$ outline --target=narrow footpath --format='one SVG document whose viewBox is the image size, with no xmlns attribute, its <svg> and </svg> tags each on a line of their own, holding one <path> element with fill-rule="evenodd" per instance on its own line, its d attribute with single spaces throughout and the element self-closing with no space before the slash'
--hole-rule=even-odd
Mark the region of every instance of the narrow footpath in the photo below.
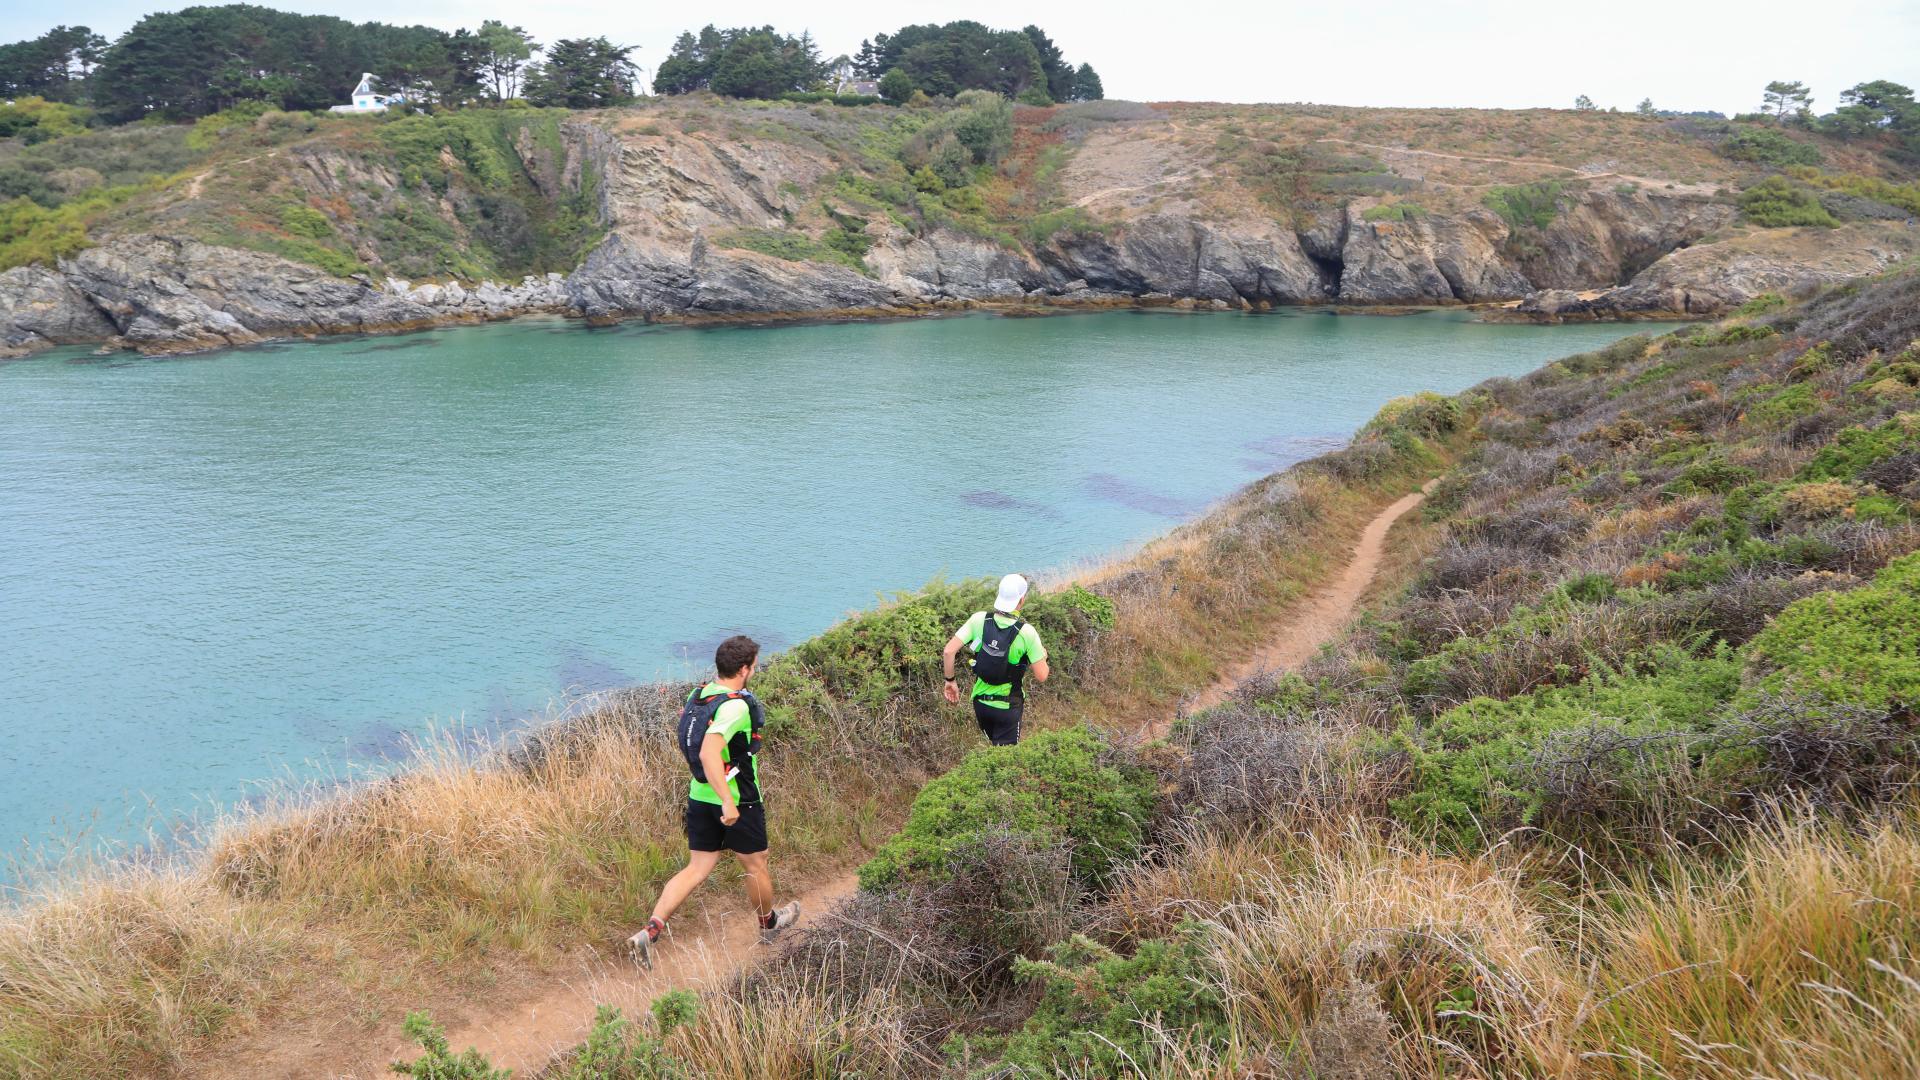
<svg viewBox="0 0 1920 1080">
<path fill-rule="evenodd" d="M 622 957 L 598 959 L 554 980 L 545 991 L 451 1026 L 446 1034 L 456 1051 L 473 1045 L 485 1053 L 496 1067 L 512 1068 L 520 1077 L 532 1074 L 559 1053 L 584 1041 L 597 1005 L 616 1005 L 628 1016 L 642 1016 L 653 998 L 672 988 L 713 988 L 757 958 L 756 933 L 742 890 L 715 882 L 704 888 L 701 910 L 676 921 L 653 971 L 640 970 Z M 1220 703 L 1244 680 L 1262 671 L 1297 666 L 1338 635 L 1352 617 L 1379 568 L 1391 526 L 1425 498 L 1418 491 L 1393 503 L 1366 526 L 1341 576 L 1307 598 L 1278 628 L 1268 643 L 1188 702 L 1186 712 Z M 854 875 L 847 872 L 800 894 L 804 922 L 819 921 L 858 886 Z M 371 1046 L 343 1054 L 334 1076 L 367 1078 L 383 1070 L 386 1062 L 416 1058 L 417 1048 L 398 1040 L 376 1061 L 352 1061 Z M 1158 721 L 1149 730 L 1162 736 L 1171 721 Z"/>
<path fill-rule="evenodd" d="M 1401 517 L 1424 502 L 1426 487 L 1391 504 L 1366 526 L 1342 575 L 1308 597 L 1283 623 L 1272 638 L 1245 661 L 1235 666 L 1187 703 L 1185 712 L 1196 712 L 1223 702 L 1242 682 L 1261 672 L 1290 669 L 1299 666 L 1336 638 L 1349 623 L 1377 573 L 1383 556 L 1387 535 Z M 1155 736 L 1164 735 L 1165 720 L 1155 725 Z"/>
</svg>

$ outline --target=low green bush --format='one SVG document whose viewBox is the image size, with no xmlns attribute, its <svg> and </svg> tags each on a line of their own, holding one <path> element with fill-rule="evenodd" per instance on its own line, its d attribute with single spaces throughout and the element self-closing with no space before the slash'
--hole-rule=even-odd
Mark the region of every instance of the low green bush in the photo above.
<svg viewBox="0 0 1920 1080">
<path fill-rule="evenodd" d="M 1765 227 L 1789 227 L 1793 226 L 1836 227 L 1840 222 L 1821 204 L 1815 193 L 1799 187 L 1783 176 L 1775 175 L 1741 193 L 1738 202 L 1742 215 L 1750 222 Z"/>
<path fill-rule="evenodd" d="M 1736 309 L 1734 315 L 1740 317 L 1751 317 L 1783 309 L 1788 305 L 1786 299 L 1777 292 L 1764 292 L 1754 297 Z"/>
<path fill-rule="evenodd" d="M 994 583 L 981 579 L 957 583 L 934 582 L 917 593 L 897 595 L 881 606 L 840 622 L 770 662 L 755 682 L 758 693 L 769 700 L 769 724 L 793 718 L 792 709 L 776 703 L 807 697 L 807 684 L 862 709 L 879 710 L 907 695 L 936 693 L 940 682 L 939 656 L 947 640 L 971 614 L 991 607 Z M 1057 591 L 1032 591 L 1020 613 L 1042 636 L 1056 680 L 1064 676 L 1070 686 L 1078 650 L 1114 624 L 1113 602 L 1077 585 Z"/>
<path fill-rule="evenodd" d="M 332 224 L 324 214 L 310 207 L 304 206 L 288 206 L 281 211 L 281 224 L 289 232 L 295 235 L 315 240 L 325 240 L 333 234 Z"/>
<path fill-rule="evenodd" d="M 1680 342 L 1688 347 L 1708 348 L 1763 340 L 1776 335 L 1777 331 L 1770 326 L 1741 323 L 1737 323 L 1710 330 L 1702 328 Z"/>
<path fill-rule="evenodd" d="M 1025 1024 L 999 1047 L 1002 1063 L 1018 1076 L 1107 1076 L 1157 1075 L 1153 1065 L 1170 1038 L 1186 1046 L 1223 1048 L 1232 1036 L 1226 1002 L 1208 962 L 1203 929 L 1186 923 L 1176 938 L 1142 941 L 1133 957 L 1122 956 L 1080 934 L 1050 949 L 1046 960 L 1017 962 L 1015 976 L 1043 988 L 1040 1003 Z M 992 1049 L 989 1041 L 968 1048 Z"/>
<path fill-rule="evenodd" d="M 1740 667 L 1732 651 L 1722 648 L 1700 657 L 1677 646 L 1662 644 L 1616 669 L 1601 669 L 1575 685 L 1546 689 L 1505 699 L 1477 698 L 1425 722 L 1407 721 L 1391 739 L 1392 747 L 1406 754 L 1411 768 L 1411 791 L 1392 802 L 1394 814 L 1419 832 L 1468 848 L 1517 824 L 1539 822 L 1555 796 L 1553 768 L 1562 758 L 1591 753 L 1591 760 L 1579 763 L 1610 783 L 1623 805 L 1634 804 L 1636 790 L 1661 783 L 1658 755 L 1644 752 L 1663 735 L 1705 731 L 1720 708 L 1740 690 Z"/>
<path fill-rule="evenodd" d="M 1671 494 L 1687 494 L 1697 492 L 1726 492 L 1754 481 L 1758 475 L 1753 468 L 1734 464 L 1717 455 L 1710 455 L 1686 467 L 1665 489 Z"/>
<path fill-rule="evenodd" d="M 1403 431 L 1427 438 L 1441 437 L 1457 431 L 1462 421 L 1462 408 L 1455 398 L 1430 391 L 1422 391 L 1413 395 L 1394 398 L 1384 405 L 1362 429 L 1361 435 L 1382 435 L 1395 431 Z"/>
<path fill-rule="evenodd" d="M 472 1046 L 458 1054 L 453 1053 L 442 1028 L 423 1012 L 414 1012 L 406 1017 L 403 1028 L 407 1037 L 421 1046 L 425 1054 L 412 1062 L 396 1062 L 391 1066 L 393 1073 L 414 1077 L 418 1080 L 511 1080 L 512 1069 L 495 1069 L 489 1060 Z"/>
<path fill-rule="evenodd" d="M 1514 229 L 1544 229 L 1550 226 L 1557 215 L 1561 198 L 1565 191 L 1565 185 L 1558 181 L 1540 181 L 1521 185 L 1496 187 L 1483 197 L 1483 203 L 1504 219 Z"/>
<path fill-rule="evenodd" d="M 1081 238 L 1104 235 L 1106 228 L 1093 219 L 1083 207 L 1070 207 L 1038 214 L 1022 225 L 1022 233 L 1029 245 L 1038 246 L 1058 235 L 1066 235 L 1077 239 Z"/>
<path fill-rule="evenodd" d="M 1370 222 L 1386 221 L 1397 222 L 1415 220 L 1424 215 L 1422 207 L 1412 203 L 1399 202 L 1382 204 L 1370 207 L 1361 213 L 1362 220 Z"/>
<path fill-rule="evenodd" d="M 1822 593 L 1789 605 L 1747 648 L 1750 669 L 1745 698 L 1753 701 L 1761 695 L 1792 695 L 1913 715 L 1920 707 L 1920 552 L 1889 563 L 1867 586 L 1844 592 Z"/>
<path fill-rule="evenodd" d="M 1067 844 L 1072 871 L 1084 886 L 1103 884 L 1113 868 L 1138 854 L 1156 797 L 1150 773 L 1115 758 L 1100 734 L 1084 726 L 1031 735 L 1016 746 L 974 750 L 953 770 L 927 784 L 915 799 L 906 824 L 858 872 L 863 889 L 882 890 L 913 881 L 938 881 L 944 877 L 955 852 L 978 845 L 991 834 L 1013 833 L 1041 844 Z"/>
<path fill-rule="evenodd" d="M 1906 452 L 1920 451 L 1920 417 L 1905 413 L 1871 428 L 1853 427 L 1840 431 L 1829 444 L 1821 448 L 1796 475 L 1802 480 L 1853 480 L 1876 464 Z"/>
<path fill-rule="evenodd" d="M 1824 157 L 1816 146 L 1796 140 L 1773 127 L 1755 127 L 1741 130 L 1721 141 L 1716 148 L 1720 154 L 1732 160 L 1777 166 L 1816 166 L 1822 163 Z"/>
</svg>

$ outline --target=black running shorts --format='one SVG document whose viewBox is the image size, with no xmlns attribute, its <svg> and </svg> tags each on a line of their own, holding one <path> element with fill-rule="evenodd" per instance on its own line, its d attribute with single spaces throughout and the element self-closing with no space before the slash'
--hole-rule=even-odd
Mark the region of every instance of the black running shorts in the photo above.
<svg viewBox="0 0 1920 1080">
<path fill-rule="evenodd" d="M 769 849 L 764 804 L 757 803 L 739 805 L 739 818 L 731 827 L 721 823 L 721 806 L 689 798 L 687 805 L 685 823 L 689 850 L 700 852 L 732 851 L 738 854 L 754 854 Z"/>
<path fill-rule="evenodd" d="M 973 705 L 977 721 L 993 746 L 1015 746 L 1019 742 L 1021 717 L 1023 710 L 1023 701 L 1016 700 L 1007 708 L 997 708 L 975 699 Z"/>
</svg>

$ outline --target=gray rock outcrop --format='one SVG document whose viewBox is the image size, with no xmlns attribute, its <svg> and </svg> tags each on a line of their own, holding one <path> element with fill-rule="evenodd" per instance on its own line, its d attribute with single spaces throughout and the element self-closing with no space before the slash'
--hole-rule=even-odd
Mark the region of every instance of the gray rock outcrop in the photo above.
<svg viewBox="0 0 1920 1080">
<path fill-rule="evenodd" d="M 1705 242 L 1732 222 L 1733 208 L 1700 191 L 1578 187 L 1568 192 L 1549 223 L 1516 236 L 1503 218 L 1479 206 L 1369 222 L 1365 200 L 1311 204 L 1283 221 L 1234 183 L 1175 156 L 1149 159 L 1165 176 L 1089 178 L 1098 188 L 1078 200 L 1108 214 L 1034 244 L 1010 246 L 943 225 L 916 233 L 885 212 L 823 192 L 843 163 L 818 146 L 646 128 L 621 134 L 594 123 L 569 121 L 558 146 L 525 139 L 513 147 L 537 192 L 560 199 L 592 192 L 605 237 L 570 270 L 507 281 L 459 281 L 405 274 L 364 232 L 400 178 L 390 168 L 333 146 L 304 144 L 289 150 L 289 174 L 314 201 L 366 200 L 341 233 L 375 276 L 340 279 L 308 264 L 155 232 L 111 237 L 54 267 L 24 267 L 0 273 L 0 356 L 56 345 L 98 343 L 153 352 L 179 352 L 330 333 L 381 332 L 550 311 L 601 322 L 630 317 L 715 319 L 889 313 L 976 303 L 1093 304 L 1132 301 L 1217 309 L 1306 304 L 1377 305 L 1481 304 L 1522 299 L 1519 315 L 1544 319 L 1714 313 L 1763 291 L 1873 272 L 1905 252 L 1883 239 L 1895 226 L 1853 227 L 1795 243 Z M 767 242 L 822 202 L 842 228 L 864 229 L 864 265 L 776 257 Z M 446 214 L 458 239 L 458 201 L 476 194 L 449 192 Z"/>
</svg>

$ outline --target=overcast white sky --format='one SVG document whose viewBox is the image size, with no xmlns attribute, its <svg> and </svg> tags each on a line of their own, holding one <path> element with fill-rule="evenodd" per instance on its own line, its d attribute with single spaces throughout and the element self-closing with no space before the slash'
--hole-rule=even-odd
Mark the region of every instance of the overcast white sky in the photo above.
<svg viewBox="0 0 1920 1080">
<path fill-rule="evenodd" d="M 1001 28 L 1039 22 L 1074 62 L 1089 61 L 1100 71 L 1109 98 L 1321 103 L 1376 106 L 1566 107 L 1582 92 L 1601 105 L 1629 109 L 1649 95 L 1661 108 L 1749 111 L 1758 107 L 1761 87 L 1771 79 L 1799 79 L 1813 87 L 1817 112 L 1831 109 L 1841 88 L 1883 77 L 1920 88 L 1920 0 L 1678 0 L 1589 3 L 1405 0 L 1183 4 L 1058 0 L 1050 5 L 993 0 L 909 4 L 857 0 L 824 5 L 756 0 L 690 5 L 547 0 L 513 4 L 492 0 L 255 0 L 280 9 L 454 29 L 492 16 L 523 25 L 540 40 L 599 35 L 640 47 L 634 57 L 650 74 L 679 32 L 710 21 L 722 26 L 772 24 L 786 32 L 811 31 L 827 55 L 856 50 L 860 39 L 910 23 L 970 18 Z M 85 24 L 112 39 L 148 12 L 188 6 L 147 0 L 0 0 L 0 42 L 36 36 L 56 23 Z"/>
</svg>

